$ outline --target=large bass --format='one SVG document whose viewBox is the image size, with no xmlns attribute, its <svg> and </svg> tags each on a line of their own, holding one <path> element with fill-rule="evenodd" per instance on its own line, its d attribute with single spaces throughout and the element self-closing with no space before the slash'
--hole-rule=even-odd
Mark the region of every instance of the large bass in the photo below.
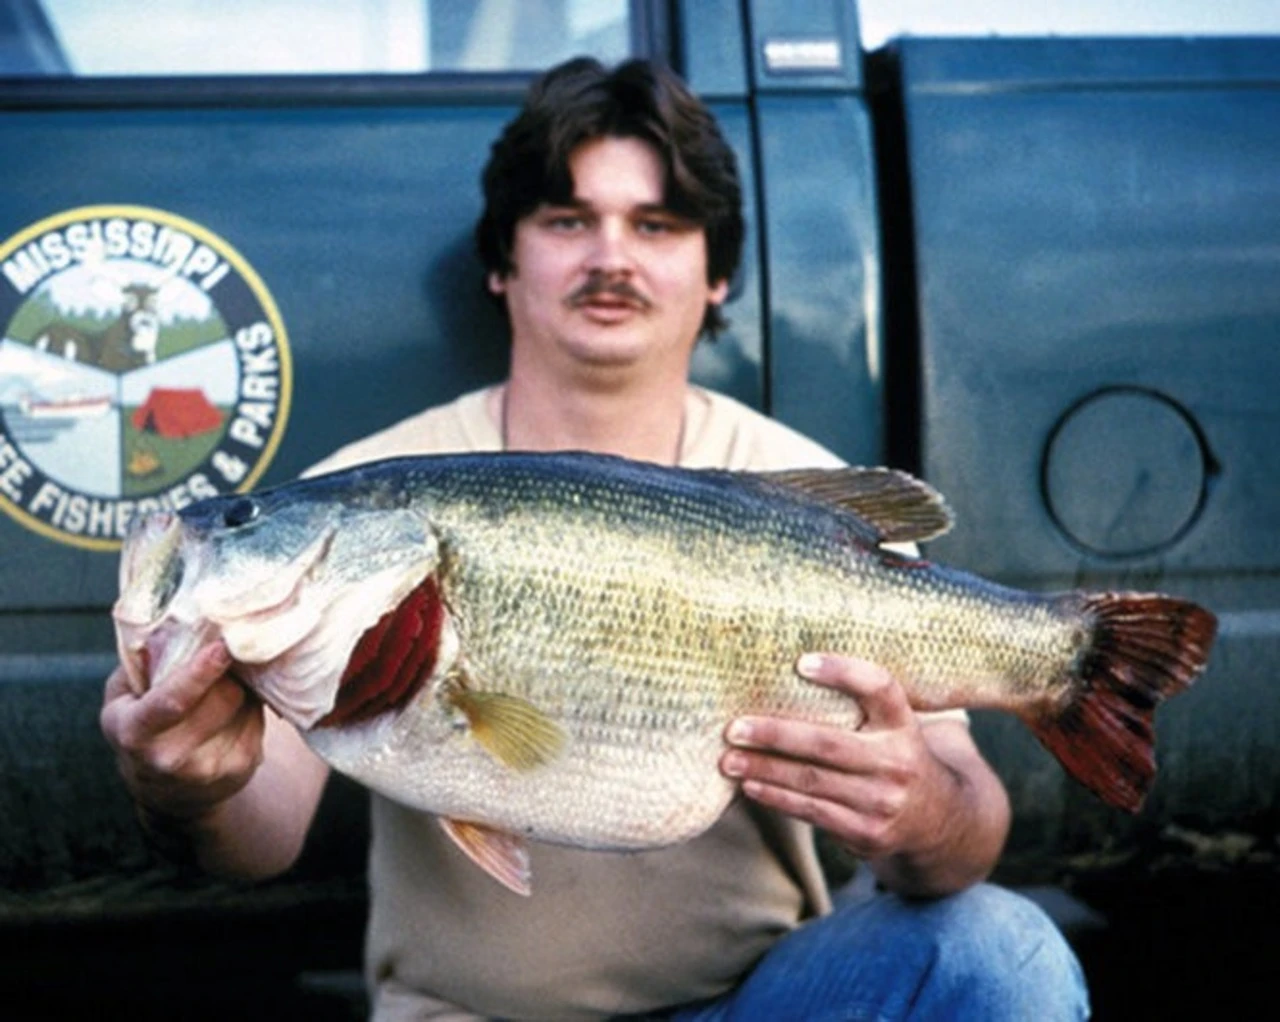
<svg viewBox="0 0 1280 1022">
<path fill-rule="evenodd" d="M 611 849 L 649 848 L 689 839 L 711 826 L 735 795 L 718 768 L 726 723 L 739 715 L 779 715 L 857 727 L 862 714 L 852 698 L 799 678 L 795 660 L 805 650 L 848 654 L 884 665 L 901 681 L 914 708 L 995 707 L 1018 715 L 1074 776 L 1113 805 L 1136 811 L 1154 778 L 1153 713 L 1158 702 L 1188 685 L 1204 666 L 1217 624 L 1209 611 L 1159 594 L 1091 593 L 1032 594 L 887 550 L 883 542 L 926 540 L 950 526 L 940 495 L 909 475 L 885 469 L 838 469 L 756 474 L 666 468 L 599 455 L 510 453 L 423 457 L 380 462 L 244 496 L 221 497 L 140 519 L 125 542 L 115 616 L 121 657 L 135 687 L 163 683 L 170 670 L 213 639 L 226 642 L 238 678 L 293 725 L 332 767 L 409 806 L 435 814 L 467 854 L 512 889 L 528 891 L 525 839 Z"/>
</svg>

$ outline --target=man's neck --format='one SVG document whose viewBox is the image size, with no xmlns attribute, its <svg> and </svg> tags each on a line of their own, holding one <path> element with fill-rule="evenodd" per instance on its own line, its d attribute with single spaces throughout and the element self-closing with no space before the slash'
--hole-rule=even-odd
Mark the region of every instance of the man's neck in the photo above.
<svg viewBox="0 0 1280 1022">
<path fill-rule="evenodd" d="M 565 387 L 515 374 L 495 395 L 491 413 L 500 426 L 506 450 L 586 450 L 672 465 L 678 461 L 683 435 L 687 382 L 682 375 L 672 380 L 632 380 L 610 386 Z"/>
</svg>

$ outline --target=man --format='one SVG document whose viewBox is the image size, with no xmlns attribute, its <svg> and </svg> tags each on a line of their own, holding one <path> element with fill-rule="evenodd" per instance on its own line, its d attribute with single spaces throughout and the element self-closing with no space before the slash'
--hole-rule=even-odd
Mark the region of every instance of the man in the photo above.
<svg viewBox="0 0 1280 1022">
<path fill-rule="evenodd" d="M 374 796 L 367 965 L 376 1019 L 504 1017 L 589 1018 L 643 1012 L 686 1018 L 939 1017 L 1043 1019 L 1080 1017 L 1087 1009 L 1078 967 L 1051 923 L 1030 903 L 984 884 L 1006 837 L 1010 811 L 1004 789 L 976 750 L 963 713 L 916 715 L 895 681 L 878 667 L 814 652 L 796 666 L 811 682 L 840 688 L 862 704 L 867 721 L 856 733 L 777 719 L 744 719 L 729 725 L 722 768 L 745 793 L 705 835 L 675 848 L 619 855 L 548 846 L 533 848 L 534 895 L 516 898 L 466 861 L 430 818 Z M 668 464 L 761 469 L 837 463 L 829 452 L 734 402 L 689 385 L 689 358 L 700 331 L 715 332 L 742 241 L 741 199 L 734 160 L 709 113 L 671 74 L 639 61 L 609 70 L 580 59 L 554 69 L 533 85 L 523 110 L 495 144 L 484 178 L 486 209 L 476 232 L 490 290 L 505 305 L 513 337 L 507 382 L 422 413 L 337 453 L 320 470 L 396 454 L 466 450 L 585 448 Z M 102 723 L 149 828 L 168 842 L 181 842 L 206 869 L 260 878 L 288 868 L 300 850 L 328 772 L 293 730 L 254 701 L 229 677 L 226 651 L 206 648 L 172 684 L 136 699 L 116 672 L 108 681 Z M 888 894 L 832 912 L 809 825 L 821 826 L 868 862 Z"/>
</svg>

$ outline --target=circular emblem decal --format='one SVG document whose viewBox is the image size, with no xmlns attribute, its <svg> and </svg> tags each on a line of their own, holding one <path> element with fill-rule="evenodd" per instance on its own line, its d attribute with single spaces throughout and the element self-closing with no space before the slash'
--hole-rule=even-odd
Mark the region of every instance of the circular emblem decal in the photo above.
<svg viewBox="0 0 1280 1022">
<path fill-rule="evenodd" d="M 25 526 L 53 539 L 94 550 L 117 550 L 132 516 L 152 510 L 180 508 L 202 497 L 250 489 L 273 458 L 287 420 L 291 389 L 291 363 L 285 330 L 273 300 L 254 271 L 226 242 L 193 222 L 167 212 L 135 206 L 92 206 L 66 211 L 30 226 L 0 246 L 0 507 Z"/>
</svg>

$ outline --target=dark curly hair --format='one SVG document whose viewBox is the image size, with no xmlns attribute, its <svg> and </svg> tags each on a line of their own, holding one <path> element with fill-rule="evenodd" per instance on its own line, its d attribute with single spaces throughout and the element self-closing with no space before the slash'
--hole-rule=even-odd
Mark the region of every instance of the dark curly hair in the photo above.
<svg viewBox="0 0 1280 1022">
<path fill-rule="evenodd" d="M 580 144 L 601 137 L 635 137 L 653 145 L 665 165 L 664 205 L 703 228 L 707 240 L 709 285 L 733 278 L 740 259 L 744 233 L 741 188 L 736 161 L 711 113 L 670 70 L 646 60 L 632 59 L 610 71 L 594 58 L 578 57 L 554 67 L 532 82 L 522 109 L 494 143 L 482 178 L 485 206 L 474 235 L 486 272 L 508 277 L 514 270 L 512 252 L 516 223 L 545 203 L 568 204 L 574 190 L 568 157 Z M 709 303 L 700 329 L 712 337 L 727 325 L 717 305 Z"/>
</svg>

